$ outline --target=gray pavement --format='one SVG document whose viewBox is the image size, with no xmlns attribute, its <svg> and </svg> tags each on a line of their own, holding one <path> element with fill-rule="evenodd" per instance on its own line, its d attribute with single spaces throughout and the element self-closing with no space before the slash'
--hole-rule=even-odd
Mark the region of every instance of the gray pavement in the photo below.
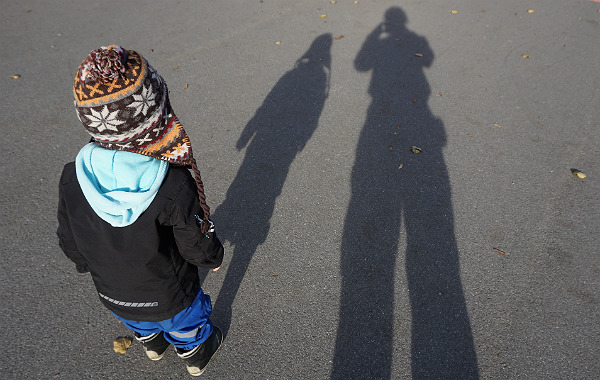
<svg viewBox="0 0 600 380">
<path fill-rule="evenodd" d="M 600 369 L 600 259 L 597 254 L 599 238 L 600 118 L 600 3 L 582 0 L 430 1 L 347 0 L 329 1 L 55 1 L 3 1 L 0 17 L 0 118 L 2 126 L 0 139 L 1 337 L 3 343 L 0 370 L 3 379 L 177 379 L 190 377 L 172 351 L 159 362 L 150 362 L 136 343 L 124 356 L 112 352 L 112 340 L 129 333 L 99 302 L 89 276 L 77 274 L 55 243 L 57 183 L 63 164 L 72 160 L 89 138 L 76 117 L 72 101 L 72 80 L 77 66 L 90 50 L 113 42 L 141 52 L 167 81 L 174 109 L 190 135 L 227 257 L 220 272 L 207 274 L 202 287 L 213 297 L 214 321 L 227 331 L 226 343 L 203 376 L 207 379 L 397 379 L 425 378 L 538 379 L 597 379 Z M 588 174 L 584 180 L 572 175 L 571 168 Z"/>
</svg>

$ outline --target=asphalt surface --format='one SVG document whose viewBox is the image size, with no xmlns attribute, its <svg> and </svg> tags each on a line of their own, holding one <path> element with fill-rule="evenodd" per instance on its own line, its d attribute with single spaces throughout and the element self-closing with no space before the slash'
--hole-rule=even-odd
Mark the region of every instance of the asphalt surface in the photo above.
<svg viewBox="0 0 600 380">
<path fill-rule="evenodd" d="M 89 138 L 76 117 L 72 100 L 72 80 L 77 67 L 92 48 L 115 43 L 141 52 L 169 83 L 171 104 L 191 137 L 220 236 L 225 242 L 227 256 L 220 272 L 206 274 L 203 286 L 215 305 L 213 320 L 227 332 L 224 345 L 203 376 L 208 379 L 597 379 L 600 369 L 600 259 L 597 253 L 600 233 L 600 130 L 600 3 L 582 0 L 483 1 L 461 0 L 440 2 L 368 0 L 308 1 L 3 1 L 0 16 L 0 181 L 2 192 L 0 214 L 2 379 L 171 379 L 190 378 L 173 351 L 158 363 L 149 361 L 137 343 L 123 356 L 112 352 L 113 339 L 131 334 L 100 304 L 88 275 L 79 275 L 58 248 L 56 238 L 57 182 L 64 163 L 72 160 Z M 586 173 L 585 180 L 572 175 L 572 168 Z"/>
</svg>

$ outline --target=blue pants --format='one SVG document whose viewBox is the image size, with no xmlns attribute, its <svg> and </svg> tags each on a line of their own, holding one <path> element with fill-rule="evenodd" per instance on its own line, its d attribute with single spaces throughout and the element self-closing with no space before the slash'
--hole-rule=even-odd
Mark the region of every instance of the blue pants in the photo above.
<svg viewBox="0 0 600 380">
<path fill-rule="evenodd" d="M 122 321 L 124 325 L 133 331 L 138 333 L 142 336 L 146 336 L 163 331 L 165 339 L 176 347 L 185 350 L 190 350 L 202 343 L 212 334 L 213 329 L 213 325 L 209 318 L 212 310 L 210 297 L 200 289 L 194 301 L 186 308 L 173 317 L 169 319 L 158 322 L 133 321 L 124 319 L 114 314 L 118 319 Z"/>
</svg>

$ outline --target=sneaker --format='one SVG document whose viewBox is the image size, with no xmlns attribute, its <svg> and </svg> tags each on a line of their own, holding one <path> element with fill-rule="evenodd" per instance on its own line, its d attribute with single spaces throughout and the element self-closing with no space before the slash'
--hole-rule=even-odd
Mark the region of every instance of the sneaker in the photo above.
<svg viewBox="0 0 600 380">
<path fill-rule="evenodd" d="M 142 337 L 139 333 L 135 333 L 135 339 L 139 342 L 144 346 L 146 354 L 150 359 L 155 361 L 161 359 L 164 355 L 170 344 L 164 337 L 164 334 L 161 330 L 161 332 Z"/>
<path fill-rule="evenodd" d="M 223 335 L 221 331 L 218 327 L 214 326 L 213 331 L 207 340 L 194 348 L 192 350 L 186 351 L 176 348 L 177 354 L 185 363 L 189 374 L 193 376 L 200 376 L 205 370 L 212 357 L 220 347 L 223 340 Z"/>
</svg>

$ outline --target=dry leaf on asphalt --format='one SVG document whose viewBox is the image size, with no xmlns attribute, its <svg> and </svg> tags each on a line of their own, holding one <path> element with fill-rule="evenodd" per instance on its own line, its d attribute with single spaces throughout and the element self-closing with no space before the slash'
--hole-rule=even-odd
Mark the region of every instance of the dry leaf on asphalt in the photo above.
<svg viewBox="0 0 600 380">
<path fill-rule="evenodd" d="M 530 56 L 526 54 L 522 54 L 522 56 L 521 57 L 525 59 L 529 59 L 530 57 Z"/>
<path fill-rule="evenodd" d="M 422 152 L 422 149 L 416 146 L 411 146 L 410 151 L 413 153 L 417 154 Z"/>
<path fill-rule="evenodd" d="M 452 10 L 451 13 L 454 14 L 458 14 L 458 11 L 456 10 Z"/>
<path fill-rule="evenodd" d="M 132 344 L 132 339 L 125 337 L 121 337 L 116 339 L 113 343 L 113 347 L 114 351 L 118 354 L 125 354 Z"/>
<path fill-rule="evenodd" d="M 18 79 L 22 76 L 19 74 L 14 74 L 10 76 L 12 77 L 10 78 L 14 79 Z"/>
<path fill-rule="evenodd" d="M 335 39 L 336 40 L 338 40 L 344 38 L 344 35 L 338 35 L 340 36 L 336 36 Z"/>
<path fill-rule="evenodd" d="M 583 179 L 587 177 L 586 174 L 576 169 L 573 169 L 571 170 L 573 175 L 579 177 L 577 178 Z"/>
</svg>

